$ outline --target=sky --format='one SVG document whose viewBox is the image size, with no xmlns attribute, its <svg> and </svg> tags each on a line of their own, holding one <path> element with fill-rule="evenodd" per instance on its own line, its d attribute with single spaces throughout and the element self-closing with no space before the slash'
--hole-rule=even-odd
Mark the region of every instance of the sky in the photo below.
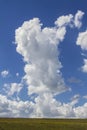
<svg viewBox="0 0 87 130">
<path fill-rule="evenodd" d="M 14 0 L 16 1 L 8 0 L 0 0 L 0 117 L 13 117 L 36 118 L 87 118 L 87 6 L 87 1 L 77 0 L 24 0 Z"/>
</svg>

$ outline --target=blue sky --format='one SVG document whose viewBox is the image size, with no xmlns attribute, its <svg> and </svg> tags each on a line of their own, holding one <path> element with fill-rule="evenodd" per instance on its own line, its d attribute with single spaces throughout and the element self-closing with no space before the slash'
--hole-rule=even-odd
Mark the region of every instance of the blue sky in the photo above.
<svg viewBox="0 0 87 130">
<path fill-rule="evenodd" d="M 8 0 L 0 0 L 0 117 L 42 117 L 73 118 L 87 118 L 87 56 L 87 21 L 87 1 L 77 0 L 66 0 L 50 0 L 14 0 L 16 1 Z"/>
</svg>

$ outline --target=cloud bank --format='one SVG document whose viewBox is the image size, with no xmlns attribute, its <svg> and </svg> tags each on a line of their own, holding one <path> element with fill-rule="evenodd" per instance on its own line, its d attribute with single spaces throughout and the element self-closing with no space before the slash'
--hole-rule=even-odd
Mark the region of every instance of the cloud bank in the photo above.
<svg viewBox="0 0 87 130">
<path fill-rule="evenodd" d="M 52 96 L 53 95 L 51 95 L 47 93 L 47 94 L 45 93 L 44 95 L 40 96 L 35 99 L 35 103 L 31 101 L 27 101 L 29 100 L 24 101 L 18 100 L 20 101 L 15 100 L 11 100 L 9 99 L 5 96 L 0 94 L 0 116 L 3 117 L 23 117 L 30 118 L 41 117 L 60 118 L 86 118 L 87 116 L 87 103 L 85 103 L 85 104 L 81 106 L 75 107 L 75 104 L 79 102 L 78 101 L 79 95 L 75 95 L 72 99 L 72 101 L 68 103 L 63 103 L 63 104 L 60 102 L 55 100 Z"/>
</svg>

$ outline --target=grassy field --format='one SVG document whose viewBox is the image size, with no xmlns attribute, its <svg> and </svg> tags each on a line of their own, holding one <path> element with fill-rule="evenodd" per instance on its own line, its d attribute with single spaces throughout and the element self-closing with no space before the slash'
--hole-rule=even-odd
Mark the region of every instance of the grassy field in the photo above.
<svg viewBox="0 0 87 130">
<path fill-rule="evenodd" d="M 18 119 L 14 118 L 16 119 L 6 118 L 1 118 L 0 121 L 0 130 L 87 130 L 87 120 L 85 119 L 26 119 L 16 118 Z"/>
</svg>

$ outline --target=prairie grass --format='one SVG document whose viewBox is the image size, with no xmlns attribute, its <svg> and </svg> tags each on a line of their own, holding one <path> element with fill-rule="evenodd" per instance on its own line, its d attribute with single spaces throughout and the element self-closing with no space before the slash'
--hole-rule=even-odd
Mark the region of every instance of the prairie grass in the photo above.
<svg viewBox="0 0 87 130">
<path fill-rule="evenodd" d="M 87 120 L 85 119 L 33 119 L 17 118 L 0 118 L 0 130 L 87 130 Z"/>
</svg>

